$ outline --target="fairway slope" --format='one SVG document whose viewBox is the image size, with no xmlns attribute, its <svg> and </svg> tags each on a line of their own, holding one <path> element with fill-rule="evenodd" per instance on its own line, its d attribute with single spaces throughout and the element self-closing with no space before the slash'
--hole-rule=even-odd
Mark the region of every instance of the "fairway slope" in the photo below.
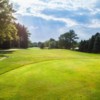
<svg viewBox="0 0 100 100">
<path fill-rule="evenodd" d="M 100 85 L 99 87 L 100 81 L 100 55 L 92 54 L 88 54 L 71 51 L 63 50 L 47 50 L 33 49 L 29 49 L 27 50 L 23 50 L 15 51 L 14 53 L 10 54 L 5 54 L 9 56 L 9 58 L 4 60 L 0 63 L 1 73 L 6 72 L 0 76 L 0 99 L 3 100 L 100 100 Z M 10 64 L 8 65 L 10 66 L 6 66 L 5 61 Z M 15 64 L 16 61 L 16 66 Z"/>
</svg>

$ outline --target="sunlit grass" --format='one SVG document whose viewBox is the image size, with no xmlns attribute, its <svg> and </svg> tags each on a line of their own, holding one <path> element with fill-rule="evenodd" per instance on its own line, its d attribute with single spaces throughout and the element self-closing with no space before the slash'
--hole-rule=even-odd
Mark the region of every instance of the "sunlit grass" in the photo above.
<svg viewBox="0 0 100 100">
<path fill-rule="evenodd" d="M 8 58 L 2 61 L 0 61 L 0 99 L 3 100 L 100 100 L 100 55 L 98 54 L 94 54 L 82 53 L 73 51 L 63 50 L 48 50 L 32 49 L 29 49 L 25 50 L 19 50 L 5 54 L 3 55 L 8 56 L 10 56 Z"/>
</svg>

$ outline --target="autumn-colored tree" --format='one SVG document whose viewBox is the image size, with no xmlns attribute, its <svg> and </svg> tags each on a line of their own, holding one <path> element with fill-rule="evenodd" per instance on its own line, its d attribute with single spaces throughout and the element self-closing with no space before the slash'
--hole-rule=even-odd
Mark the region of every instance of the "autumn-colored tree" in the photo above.
<svg viewBox="0 0 100 100">
<path fill-rule="evenodd" d="M 17 33 L 18 37 L 19 37 L 17 41 L 16 40 L 17 44 L 17 47 L 22 48 L 28 48 L 28 46 L 29 38 L 28 38 L 30 34 L 28 30 L 25 26 L 18 23 L 15 23 L 16 29 L 18 30 Z"/>
</svg>

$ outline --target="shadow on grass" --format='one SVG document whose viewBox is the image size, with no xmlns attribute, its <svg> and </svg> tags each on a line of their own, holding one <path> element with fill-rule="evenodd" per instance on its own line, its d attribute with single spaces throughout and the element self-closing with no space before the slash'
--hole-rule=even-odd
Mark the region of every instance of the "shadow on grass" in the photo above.
<svg viewBox="0 0 100 100">
<path fill-rule="evenodd" d="M 15 51 L 11 50 L 0 50 L 0 58 L 3 57 L 7 57 L 7 58 L 9 57 L 5 54 L 11 54 Z"/>
<path fill-rule="evenodd" d="M 1 55 L 6 54 L 11 54 L 15 51 L 10 51 L 0 50 L 0 53 Z"/>
</svg>

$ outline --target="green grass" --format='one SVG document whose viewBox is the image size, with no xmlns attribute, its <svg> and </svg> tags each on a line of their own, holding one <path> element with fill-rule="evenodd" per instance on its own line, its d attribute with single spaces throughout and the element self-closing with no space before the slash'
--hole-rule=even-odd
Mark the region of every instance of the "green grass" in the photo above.
<svg viewBox="0 0 100 100">
<path fill-rule="evenodd" d="M 8 57 L 9 58 L 2 60 L 4 61 L 0 61 L 0 100 L 100 100 L 100 55 L 98 54 L 94 54 L 82 53 L 73 51 L 63 50 L 48 50 L 32 49 L 29 49 L 25 50 L 19 50 L 12 52 L 2 53 L 3 55 Z"/>
</svg>

